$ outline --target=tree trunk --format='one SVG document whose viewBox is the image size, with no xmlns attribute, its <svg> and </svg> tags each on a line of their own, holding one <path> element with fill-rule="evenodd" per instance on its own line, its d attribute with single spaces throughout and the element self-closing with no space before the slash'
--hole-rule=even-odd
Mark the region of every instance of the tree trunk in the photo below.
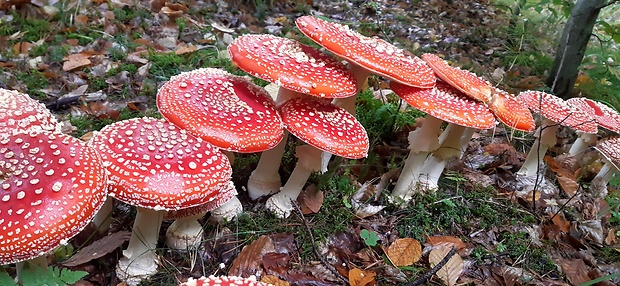
<svg viewBox="0 0 620 286">
<path fill-rule="evenodd" d="M 564 27 L 557 50 L 553 66 L 546 84 L 551 88 L 554 94 L 565 99 L 570 98 L 578 73 L 578 69 L 583 59 L 585 51 L 595 23 L 601 9 L 605 6 L 606 0 L 578 0 L 575 5 L 567 22 Z"/>
</svg>

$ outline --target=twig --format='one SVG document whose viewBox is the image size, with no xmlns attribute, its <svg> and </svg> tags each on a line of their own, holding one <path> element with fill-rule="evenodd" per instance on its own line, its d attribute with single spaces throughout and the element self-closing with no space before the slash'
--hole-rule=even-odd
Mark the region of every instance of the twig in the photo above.
<svg viewBox="0 0 620 286">
<path fill-rule="evenodd" d="M 331 273 L 341 280 L 347 284 L 349 283 L 349 280 L 338 272 L 332 265 L 327 262 L 323 256 L 319 253 L 317 248 L 314 243 L 315 241 L 314 237 L 305 217 L 299 206 L 295 201 L 291 201 L 295 211 L 300 218 L 310 238 L 312 248 L 315 255 L 319 260 L 323 266 L 327 268 Z"/>
<path fill-rule="evenodd" d="M 425 274 L 413 281 L 407 284 L 404 285 L 406 286 L 416 286 L 421 285 L 425 283 L 443 267 L 452 257 L 455 253 L 456 253 L 457 249 L 454 245 L 452 248 L 440 262 L 432 268 L 429 272 Z"/>
</svg>

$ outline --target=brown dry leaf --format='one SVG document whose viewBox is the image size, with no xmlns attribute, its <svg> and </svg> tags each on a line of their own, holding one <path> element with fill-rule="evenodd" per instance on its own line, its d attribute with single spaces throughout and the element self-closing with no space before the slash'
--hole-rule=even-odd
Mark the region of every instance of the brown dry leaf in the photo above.
<svg viewBox="0 0 620 286">
<path fill-rule="evenodd" d="M 90 261 L 104 256 L 107 254 L 112 252 L 123 244 L 124 242 L 129 240 L 131 233 L 127 231 L 120 231 L 109 235 L 102 238 L 96 241 L 82 249 L 77 253 L 67 260 L 62 263 L 65 266 L 72 267 L 80 265 L 86 263 Z"/>
<path fill-rule="evenodd" d="M 122 107 L 119 105 L 110 104 L 107 100 L 106 102 L 97 101 L 95 102 L 90 102 L 86 105 L 81 106 L 82 110 L 86 113 L 94 116 L 100 119 L 109 119 L 118 120 L 120 116 L 120 109 L 116 109 Z"/>
<path fill-rule="evenodd" d="M 579 185 L 575 179 L 569 177 L 561 176 L 557 176 L 557 179 L 559 183 L 562 190 L 563 191 L 570 197 L 574 195 L 579 188 Z"/>
<path fill-rule="evenodd" d="M 461 258 L 458 254 L 454 254 L 449 260 L 436 274 L 441 280 L 449 286 L 455 285 L 462 272 L 464 268 L 464 264 Z M 429 261 L 431 264 L 431 266 L 437 265 L 450 251 L 453 246 L 445 244 L 439 244 L 430 252 L 429 257 Z"/>
<path fill-rule="evenodd" d="M 74 46 L 74 47 L 79 45 L 79 40 L 77 39 L 67 39 L 66 42 L 68 45 L 73 46 Z"/>
<path fill-rule="evenodd" d="M 76 53 L 78 54 L 73 54 L 66 57 L 62 59 L 66 61 L 63 64 L 63 70 L 65 71 L 69 71 L 82 67 L 87 66 L 91 64 L 91 62 L 89 58 L 91 55 L 84 53 Z"/>
<path fill-rule="evenodd" d="M 15 44 L 12 49 L 15 54 L 28 54 L 28 52 L 34 45 L 34 44 L 27 42 L 19 42 Z"/>
<path fill-rule="evenodd" d="M 611 245 L 615 243 L 616 241 L 616 232 L 615 228 L 611 228 L 608 230 L 608 234 L 605 239 L 605 244 L 607 245 Z"/>
<path fill-rule="evenodd" d="M 186 54 L 189 53 L 193 52 L 197 50 L 197 47 L 192 45 L 180 44 L 179 46 L 178 44 L 176 51 L 175 49 L 175 54 L 178 55 Z"/>
<path fill-rule="evenodd" d="M 320 209 L 324 200 L 324 196 L 322 191 L 317 189 L 316 185 L 312 184 L 302 191 L 298 197 L 297 201 L 303 213 L 304 214 L 308 214 L 317 213 Z"/>
<path fill-rule="evenodd" d="M 572 285 L 578 285 L 582 284 L 591 280 L 588 276 L 588 268 L 585 263 L 582 259 L 563 259 L 559 261 L 559 263 L 563 272 L 566 276 L 569 281 Z"/>
<path fill-rule="evenodd" d="M 275 248 L 270 237 L 263 235 L 248 245 L 243 247 L 243 248 L 237 257 L 233 262 L 228 274 L 229 275 L 246 277 L 254 274 L 260 271 L 263 271 L 261 266 L 262 258 L 265 253 L 274 252 Z"/>
<path fill-rule="evenodd" d="M 82 14 L 75 16 L 75 22 L 78 26 L 81 25 L 87 25 L 88 23 L 88 16 Z"/>
<path fill-rule="evenodd" d="M 457 250 L 461 250 L 465 248 L 466 244 L 459 238 L 451 236 L 428 236 L 426 240 L 431 246 L 435 246 L 439 244 L 442 244 L 453 245 L 457 247 Z"/>
<path fill-rule="evenodd" d="M 558 214 L 552 217 L 552 222 L 559 227 L 561 231 L 565 232 L 569 232 L 570 231 L 571 223 L 564 217 L 563 213 L 558 213 Z"/>
<path fill-rule="evenodd" d="M 261 282 L 271 284 L 277 286 L 288 286 L 291 284 L 288 282 L 280 279 L 276 276 L 272 275 L 267 275 L 263 277 L 262 277 L 260 281 Z"/>
<path fill-rule="evenodd" d="M 411 238 L 402 238 L 394 241 L 388 248 L 386 253 L 389 259 L 394 266 L 407 266 L 411 265 L 416 262 L 421 258 L 422 254 L 422 250 L 420 242 L 415 239 Z"/>
<path fill-rule="evenodd" d="M 376 283 L 374 279 L 376 277 L 376 273 L 371 271 L 362 270 L 357 268 L 352 268 L 354 269 L 349 270 L 348 277 L 350 285 L 351 286 L 360 286 L 373 285 Z"/>
</svg>

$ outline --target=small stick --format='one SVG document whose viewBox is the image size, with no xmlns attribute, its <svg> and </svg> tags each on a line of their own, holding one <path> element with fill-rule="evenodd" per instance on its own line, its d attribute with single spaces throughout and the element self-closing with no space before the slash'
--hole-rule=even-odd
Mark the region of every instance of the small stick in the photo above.
<svg viewBox="0 0 620 286">
<path fill-rule="evenodd" d="M 425 283 L 443 267 L 452 257 L 456 252 L 457 248 L 453 246 L 452 248 L 440 262 L 432 268 L 429 272 L 425 274 L 413 281 L 407 284 L 404 285 L 406 286 L 417 286 L 421 285 Z"/>
</svg>

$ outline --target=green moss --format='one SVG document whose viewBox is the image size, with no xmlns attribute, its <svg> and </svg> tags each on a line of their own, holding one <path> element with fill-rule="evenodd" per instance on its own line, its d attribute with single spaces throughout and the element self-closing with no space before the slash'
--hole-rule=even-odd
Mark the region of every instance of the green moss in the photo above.
<svg viewBox="0 0 620 286">
<path fill-rule="evenodd" d="M 38 99 L 43 99 L 47 96 L 39 90 L 48 87 L 49 83 L 47 79 L 44 74 L 35 69 L 32 69 L 25 72 L 21 73 L 19 77 L 24 84 L 25 84 L 28 89 L 28 94 Z"/>
<path fill-rule="evenodd" d="M 9 22 L 5 23 L 0 23 L 0 37 L 8 36 L 20 32 L 24 34 L 20 39 L 21 41 L 30 42 L 35 42 L 45 37 L 50 32 L 51 26 L 49 21 L 45 19 L 41 19 L 37 17 L 29 17 L 24 13 L 13 13 L 13 20 Z"/>
<path fill-rule="evenodd" d="M 523 264 L 516 265 L 512 265 L 516 267 L 521 267 L 532 270 L 538 273 L 544 273 L 552 277 L 561 277 L 554 262 L 547 255 L 544 248 L 540 248 L 533 245 L 529 235 L 525 232 L 502 232 L 498 238 L 497 251 L 507 255 L 514 261 L 519 261 Z"/>
</svg>

